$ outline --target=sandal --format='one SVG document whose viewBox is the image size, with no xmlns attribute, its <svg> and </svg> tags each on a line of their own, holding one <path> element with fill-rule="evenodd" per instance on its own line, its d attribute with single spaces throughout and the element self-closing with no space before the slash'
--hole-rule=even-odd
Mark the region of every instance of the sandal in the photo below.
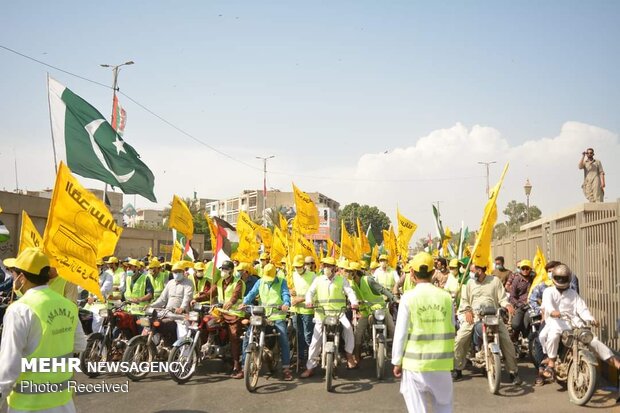
<svg viewBox="0 0 620 413">
<path fill-rule="evenodd" d="M 290 369 L 284 369 L 283 372 L 283 380 L 285 381 L 289 381 L 293 380 L 293 376 Z"/>
<path fill-rule="evenodd" d="M 535 381 L 534 386 L 543 386 L 545 383 L 544 378 L 540 375 L 536 377 Z"/>
<path fill-rule="evenodd" d="M 553 380 L 555 380 L 555 373 L 554 368 L 550 367 L 546 367 L 543 371 L 542 374 L 543 378 Z"/>
</svg>

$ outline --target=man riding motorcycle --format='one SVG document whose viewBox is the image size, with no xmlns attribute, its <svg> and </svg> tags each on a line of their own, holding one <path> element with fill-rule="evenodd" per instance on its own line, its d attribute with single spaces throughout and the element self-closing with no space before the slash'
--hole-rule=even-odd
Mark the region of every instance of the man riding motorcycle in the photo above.
<svg viewBox="0 0 620 413">
<path fill-rule="evenodd" d="M 453 380 L 460 380 L 462 376 L 462 370 L 465 364 L 465 358 L 471 347 L 471 340 L 475 327 L 474 310 L 483 307 L 506 308 L 509 313 L 513 313 L 514 309 L 507 299 L 504 287 L 498 278 L 486 275 L 487 265 L 486 258 L 476 257 L 473 261 L 473 267 L 474 271 L 470 272 L 471 281 L 464 285 L 461 292 L 462 295 L 458 312 L 461 322 L 455 341 L 455 369 L 453 373 Z M 506 327 L 500 318 L 499 323 L 500 347 L 505 359 L 506 366 L 511 378 L 513 385 L 520 385 L 523 381 L 519 378 L 514 345 L 513 345 Z"/>
</svg>

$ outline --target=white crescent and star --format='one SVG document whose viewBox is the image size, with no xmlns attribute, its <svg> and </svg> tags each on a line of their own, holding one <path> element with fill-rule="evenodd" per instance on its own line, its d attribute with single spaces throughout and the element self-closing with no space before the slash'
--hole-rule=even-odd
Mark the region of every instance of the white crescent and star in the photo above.
<svg viewBox="0 0 620 413">
<path fill-rule="evenodd" d="M 132 170 L 130 173 L 122 175 L 118 175 L 109 168 L 107 164 L 99 146 L 96 142 L 94 138 L 95 133 L 101 125 L 106 120 L 102 119 L 97 119 L 92 121 L 85 126 L 85 128 L 88 133 L 91 143 L 94 152 L 102 165 L 110 174 L 116 178 L 119 183 L 124 183 L 130 180 L 136 171 Z M 120 140 L 116 135 L 116 141 L 113 143 L 117 150 L 118 155 L 122 152 L 126 153 L 124 146 L 124 142 Z"/>
</svg>

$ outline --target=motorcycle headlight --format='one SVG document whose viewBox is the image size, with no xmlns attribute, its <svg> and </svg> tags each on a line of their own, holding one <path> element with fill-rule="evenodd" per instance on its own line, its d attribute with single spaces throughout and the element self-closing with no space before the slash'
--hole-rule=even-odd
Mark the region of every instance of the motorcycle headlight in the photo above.
<svg viewBox="0 0 620 413">
<path fill-rule="evenodd" d="M 259 326 L 263 324 L 263 320 L 262 316 L 256 316 L 254 315 L 250 317 L 250 324 L 254 326 Z"/>
<path fill-rule="evenodd" d="M 338 318 L 334 316 L 327 316 L 324 321 L 324 324 L 332 326 L 335 325 L 337 325 L 338 321 Z"/>
<path fill-rule="evenodd" d="M 195 311 L 190 311 L 188 317 L 189 321 L 192 321 L 197 322 L 199 319 L 199 313 Z"/>
<path fill-rule="evenodd" d="M 150 325 L 150 319 L 147 317 L 142 317 L 138 320 L 138 324 L 143 327 L 149 327 Z"/>
<path fill-rule="evenodd" d="M 102 317 L 107 317 L 108 313 L 108 310 L 106 309 L 100 309 L 99 312 L 99 316 Z"/>
<path fill-rule="evenodd" d="M 385 310 L 381 309 L 374 311 L 374 318 L 378 321 L 384 321 L 386 314 L 385 315 Z"/>
<path fill-rule="evenodd" d="M 486 315 L 484 318 L 484 323 L 487 325 L 498 325 L 499 323 L 498 316 L 496 315 Z"/>
<path fill-rule="evenodd" d="M 586 345 L 591 343 L 594 337 L 593 333 L 589 330 L 584 330 L 582 331 L 581 331 L 578 337 L 579 340 Z"/>
<path fill-rule="evenodd" d="M 561 340 L 563 345 L 567 347 L 571 347 L 573 342 L 573 335 L 571 331 L 566 330 L 562 332 Z"/>
</svg>

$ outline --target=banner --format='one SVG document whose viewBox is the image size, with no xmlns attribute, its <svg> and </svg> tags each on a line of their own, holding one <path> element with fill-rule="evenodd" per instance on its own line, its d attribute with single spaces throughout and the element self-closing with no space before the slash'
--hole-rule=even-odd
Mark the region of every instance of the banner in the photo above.
<svg viewBox="0 0 620 413">
<path fill-rule="evenodd" d="M 96 295 L 100 300 L 104 300 L 99 287 L 99 274 L 96 263 L 98 258 L 113 255 L 118 240 L 122 232 L 122 228 L 118 227 L 113 216 L 100 199 L 83 187 L 72 175 L 68 167 L 62 162 L 60 163 L 48 215 L 48 219 L 44 234 L 43 242 L 44 250 L 57 270 L 60 276 Z"/>
<path fill-rule="evenodd" d="M 319 216 L 317 207 L 309 196 L 298 188 L 293 184 L 294 195 L 296 208 L 296 224 L 299 230 L 303 234 L 313 234 L 319 231 Z"/>
<path fill-rule="evenodd" d="M 247 213 L 241 211 L 238 215 L 237 225 L 236 230 L 239 237 L 239 243 L 236 251 L 231 257 L 239 261 L 252 263 L 259 255 L 259 245 L 256 236 L 259 225 L 253 222 Z"/>
<path fill-rule="evenodd" d="M 25 249 L 30 247 L 34 247 L 43 248 L 43 239 L 36 228 L 28 215 L 26 211 L 22 211 L 22 220 L 20 236 L 20 240 L 18 252 L 18 256 Z"/>
<path fill-rule="evenodd" d="M 207 212 L 204 212 L 205 220 L 206 220 L 210 235 L 211 250 L 215 252 L 217 240 L 217 229 L 213 221 Z"/>
<path fill-rule="evenodd" d="M 395 268 L 398 262 L 398 249 L 396 237 L 393 228 L 390 224 L 389 230 L 382 230 L 383 236 L 384 241 L 383 242 L 384 246 L 387 251 L 388 259 L 388 264 L 393 268 Z"/>
<path fill-rule="evenodd" d="M 187 240 L 191 240 L 193 236 L 194 230 L 193 217 L 186 203 L 181 198 L 174 194 L 170 211 L 168 224 L 168 228 L 177 230 L 186 236 Z"/>
<path fill-rule="evenodd" d="M 258 234 L 260 238 L 264 248 L 264 251 L 267 252 L 271 249 L 272 243 L 272 233 L 270 229 L 259 225 L 258 228 Z"/>
</svg>

